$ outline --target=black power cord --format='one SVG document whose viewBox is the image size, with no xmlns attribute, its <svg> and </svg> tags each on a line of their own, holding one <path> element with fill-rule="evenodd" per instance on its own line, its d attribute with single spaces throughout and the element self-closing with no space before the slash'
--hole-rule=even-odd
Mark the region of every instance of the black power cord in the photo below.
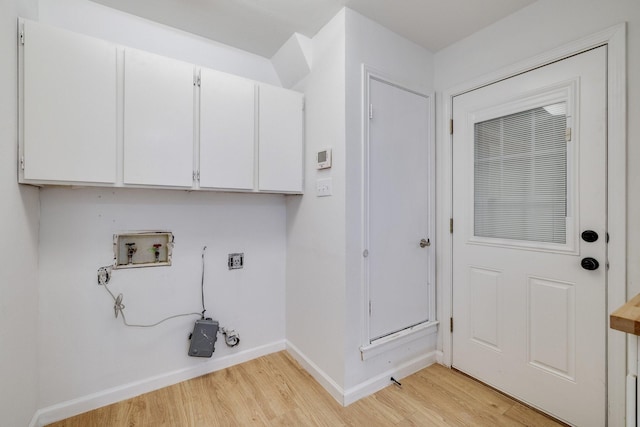
<svg viewBox="0 0 640 427">
<path fill-rule="evenodd" d="M 205 320 L 205 313 L 206 311 L 204 297 L 204 288 L 205 266 L 205 261 L 204 257 L 207 246 L 204 246 L 202 252 L 202 265 L 201 286 L 202 309 L 201 318 Z"/>
</svg>

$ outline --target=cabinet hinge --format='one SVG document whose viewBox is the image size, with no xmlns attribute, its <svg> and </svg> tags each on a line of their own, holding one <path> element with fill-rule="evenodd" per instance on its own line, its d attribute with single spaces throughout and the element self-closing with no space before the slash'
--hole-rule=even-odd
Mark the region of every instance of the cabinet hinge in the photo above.
<svg viewBox="0 0 640 427">
<path fill-rule="evenodd" d="M 454 321 L 452 316 L 450 319 L 450 332 L 453 333 L 454 327 Z"/>
<path fill-rule="evenodd" d="M 371 104 L 369 104 L 369 119 L 373 119 L 373 105 Z"/>
<path fill-rule="evenodd" d="M 567 126 L 565 133 L 565 137 L 567 142 L 570 142 L 572 139 L 572 128 L 568 127 Z"/>
<path fill-rule="evenodd" d="M 201 77 L 200 72 L 197 77 L 197 86 L 200 87 L 201 85 Z"/>
<path fill-rule="evenodd" d="M 453 231 L 453 218 L 450 218 L 450 232 L 452 235 Z"/>
<path fill-rule="evenodd" d="M 24 156 L 21 156 L 20 161 L 20 166 L 21 170 L 24 170 L 25 168 L 25 161 Z"/>
<path fill-rule="evenodd" d="M 450 119 L 449 126 L 449 130 L 451 135 L 453 135 L 453 119 Z"/>
</svg>

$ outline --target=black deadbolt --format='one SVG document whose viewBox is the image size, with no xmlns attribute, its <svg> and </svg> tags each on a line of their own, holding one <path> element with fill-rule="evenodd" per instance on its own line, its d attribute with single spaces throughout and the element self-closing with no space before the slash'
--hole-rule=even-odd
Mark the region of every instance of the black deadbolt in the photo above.
<svg viewBox="0 0 640 427">
<path fill-rule="evenodd" d="M 598 261 L 596 259 L 589 257 L 581 259 L 581 265 L 583 269 L 590 270 L 594 270 L 598 269 L 599 265 Z"/>
<path fill-rule="evenodd" d="M 582 239 L 587 242 L 593 242 L 597 241 L 599 236 L 598 235 L 595 231 L 591 230 L 585 230 L 581 235 Z"/>
</svg>

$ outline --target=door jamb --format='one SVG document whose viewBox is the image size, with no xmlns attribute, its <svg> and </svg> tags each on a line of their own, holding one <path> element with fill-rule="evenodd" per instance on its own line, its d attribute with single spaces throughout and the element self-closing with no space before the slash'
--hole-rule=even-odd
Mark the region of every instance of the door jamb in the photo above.
<svg viewBox="0 0 640 427">
<path fill-rule="evenodd" d="M 633 355 L 633 349 L 628 348 L 626 335 L 608 328 L 609 314 L 627 301 L 626 223 L 627 193 L 626 177 L 627 165 L 626 156 L 627 134 L 626 89 L 626 22 L 607 29 L 457 86 L 443 91 L 441 100 L 443 106 L 439 132 L 440 136 L 436 142 L 440 169 L 438 173 L 437 226 L 439 245 L 437 268 L 438 319 L 446 325 L 452 317 L 452 259 L 453 253 L 452 236 L 449 232 L 449 219 L 453 218 L 452 195 L 452 136 L 449 132 L 450 121 L 452 117 L 453 97 L 600 46 L 607 45 L 607 213 L 607 228 L 611 239 L 607 247 L 609 268 L 607 276 L 607 316 L 602 321 L 607 322 L 607 413 L 608 425 L 624 425 L 627 363 L 631 372 L 637 372 L 635 361 L 627 357 L 627 350 Z M 441 336 L 442 363 L 447 366 L 452 365 L 452 334 L 449 328 L 440 328 Z"/>
</svg>

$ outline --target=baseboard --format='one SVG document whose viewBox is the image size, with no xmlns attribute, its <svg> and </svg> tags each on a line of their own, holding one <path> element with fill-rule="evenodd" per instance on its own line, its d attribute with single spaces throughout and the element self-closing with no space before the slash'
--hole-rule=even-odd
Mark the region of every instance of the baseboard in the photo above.
<svg viewBox="0 0 640 427">
<path fill-rule="evenodd" d="M 287 350 L 314 379 L 339 403 L 344 406 L 347 406 L 362 398 L 370 395 L 390 385 L 390 376 L 398 380 L 410 375 L 435 363 L 437 359 L 437 351 L 433 351 L 412 359 L 407 362 L 395 367 L 349 389 L 345 390 L 341 387 L 321 369 L 313 362 L 309 359 L 294 345 L 288 341 L 286 342 Z"/>
<path fill-rule="evenodd" d="M 297 362 L 341 405 L 344 405 L 344 390 L 330 377 L 312 361 L 308 358 L 294 345 L 288 341 L 286 343 L 286 349 Z"/>
<path fill-rule="evenodd" d="M 399 380 L 431 365 L 436 363 L 437 355 L 437 351 L 432 351 L 386 371 L 376 376 L 345 391 L 343 399 L 344 406 L 350 405 L 360 399 L 370 395 L 382 389 L 391 384 L 390 378 L 394 376 L 394 379 Z"/>
<path fill-rule="evenodd" d="M 259 357 L 286 349 L 286 342 L 282 340 L 262 346 L 242 351 L 234 354 L 211 360 L 199 365 L 163 374 L 109 389 L 40 409 L 34 415 L 28 427 L 39 427 L 114 403 L 200 376 L 248 361 Z"/>
</svg>

